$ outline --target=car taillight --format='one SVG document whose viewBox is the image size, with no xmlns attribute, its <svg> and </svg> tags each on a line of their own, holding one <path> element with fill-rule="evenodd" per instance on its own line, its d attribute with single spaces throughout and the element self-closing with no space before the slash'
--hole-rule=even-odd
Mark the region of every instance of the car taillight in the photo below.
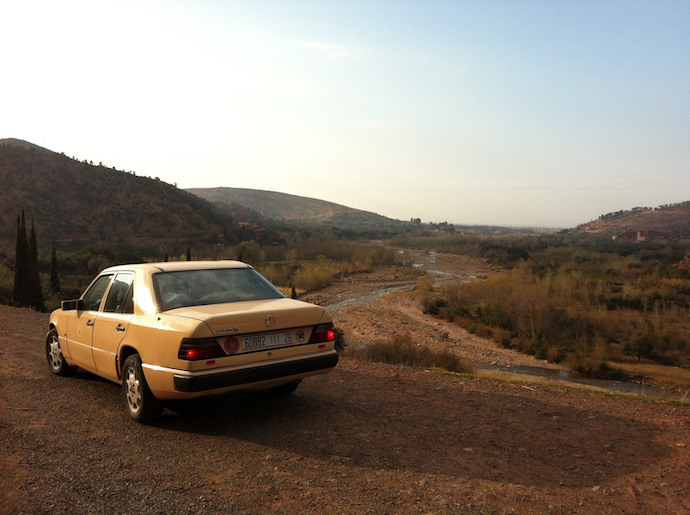
<svg viewBox="0 0 690 515">
<path fill-rule="evenodd" d="M 332 323 L 327 323 L 316 326 L 310 338 L 309 343 L 317 343 L 335 341 L 335 334 L 334 327 Z"/>
<path fill-rule="evenodd" d="M 178 353 L 178 358 L 184 360 L 192 361 L 201 360 L 206 360 L 226 356 L 225 352 L 217 342 L 215 338 L 197 339 L 188 339 L 186 338 L 182 340 Z"/>
</svg>

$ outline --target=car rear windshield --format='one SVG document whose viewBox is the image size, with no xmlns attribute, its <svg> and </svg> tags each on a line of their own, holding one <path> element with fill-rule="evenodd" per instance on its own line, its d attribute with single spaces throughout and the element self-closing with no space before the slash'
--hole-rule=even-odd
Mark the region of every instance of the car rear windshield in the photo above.
<svg viewBox="0 0 690 515">
<path fill-rule="evenodd" d="M 227 269 L 193 270 L 156 273 L 153 277 L 154 288 L 161 307 L 161 312 L 181 307 L 282 298 L 284 295 L 262 276 L 252 268 L 232 268 Z"/>
</svg>

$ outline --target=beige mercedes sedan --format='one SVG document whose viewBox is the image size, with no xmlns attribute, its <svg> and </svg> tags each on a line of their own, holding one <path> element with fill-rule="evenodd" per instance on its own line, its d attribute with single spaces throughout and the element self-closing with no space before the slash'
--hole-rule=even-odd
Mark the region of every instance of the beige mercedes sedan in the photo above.
<svg viewBox="0 0 690 515">
<path fill-rule="evenodd" d="M 51 314 L 46 344 L 47 361 L 51 371 L 58 375 L 69 375 L 78 367 L 122 385 L 126 408 L 132 417 L 141 422 L 153 420 L 162 414 L 164 400 L 185 399 L 220 394 L 239 389 L 268 389 L 287 394 L 293 392 L 303 378 L 331 371 L 338 362 L 332 316 L 322 307 L 287 298 L 248 264 L 236 261 L 193 261 L 122 265 L 104 269 L 93 281 L 79 299 L 62 302 L 61 308 Z"/>
</svg>

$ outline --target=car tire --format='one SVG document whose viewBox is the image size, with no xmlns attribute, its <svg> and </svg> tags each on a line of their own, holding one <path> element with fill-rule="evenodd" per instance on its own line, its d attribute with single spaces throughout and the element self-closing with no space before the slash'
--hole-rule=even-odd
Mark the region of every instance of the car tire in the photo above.
<svg viewBox="0 0 690 515">
<path fill-rule="evenodd" d="M 301 380 L 297 380 L 275 387 L 268 389 L 267 391 L 270 395 L 278 397 L 283 397 L 291 395 L 297 389 L 301 382 Z"/>
<path fill-rule="evenodd" d="M 51 330 L 47 335 L 46 344 L 46 355 L 48 364 L 51 371 L 53 373 L 60 376 L 67 376 L 72 374 L 76 371 L 76 367 L 68 365 L 61 350 L 58 334 L 55 330 Z"/>
<path fill-rule="evenodd" d="M 163 403 L 155 397 L 149 388 L 143 372 L 141 357 L 137 354 L 132 354 L 126 358 L 122 371 L 122 387 L 126 408 L 131 417 L 140 422 L 148 422 L 156 419 L 162 414 L 163 408 Z"/>
</svg>

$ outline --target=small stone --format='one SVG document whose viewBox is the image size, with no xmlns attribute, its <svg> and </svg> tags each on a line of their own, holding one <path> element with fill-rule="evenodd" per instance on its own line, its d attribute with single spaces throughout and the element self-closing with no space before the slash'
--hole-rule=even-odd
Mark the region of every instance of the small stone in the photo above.
<svg viewBox="0 0 690 515">
<path fill-rule="evenodd" d="M 599 485 L 592 487 L 592 490 L 596 492 L 600 490 L 601 488 L 601 486 Z"/>
</svg>

